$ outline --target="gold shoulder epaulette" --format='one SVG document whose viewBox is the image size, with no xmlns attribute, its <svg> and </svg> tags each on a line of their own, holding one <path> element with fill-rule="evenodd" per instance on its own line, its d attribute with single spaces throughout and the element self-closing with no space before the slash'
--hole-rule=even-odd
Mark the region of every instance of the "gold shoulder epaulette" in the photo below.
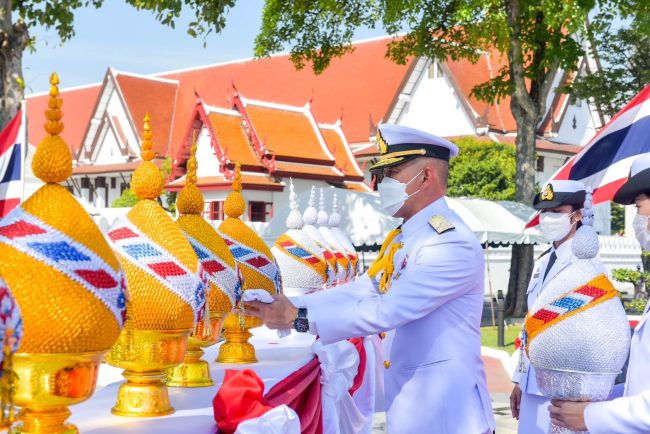
<svg viewBox="0 0 650 434">
<path fill-rule="evenodd" d="M 428 222 L 430 225 L 438 234 L 442 234 L 450 230 L 455 229 L 455 226 L 445 217 L 441 215 L 435 215 L 430 218 Z"/>
</svg>

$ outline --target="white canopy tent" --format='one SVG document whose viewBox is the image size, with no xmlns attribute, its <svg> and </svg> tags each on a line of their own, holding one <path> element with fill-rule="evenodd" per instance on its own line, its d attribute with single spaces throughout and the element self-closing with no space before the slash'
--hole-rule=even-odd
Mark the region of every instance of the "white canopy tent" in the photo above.
<svg viewBox="0 0 650 434">
<path fill-rule="evenodd" d="M 483 246 L 507 246 L 513 244 L 543 244 L 547 242 L 536 229 L 524 229 L 529 217 L 535 212 L 533 208 L 517 203 L 505 201 L 498 202 L 474 198 L 447 198 L 448 204 L 465 222 L 474 232 Z M 387 233 L 400 224 L 400 220 L 387 216 L 380 206 L 378 193 L 365 193 L 333 188 L 323 189 L 326 206 L 326 212 L 331 213 L 333 194 L 337 194 L 341 219 L 340 229 L 348 235 L 355 246 L 362 251 L 378 251 Z M 261 235 L 268 244 L 272 244 L 287 229 L 285 223 L 289 210 L 288 205 L 280 209 L 275 208 L 273 217 Z M 310 192 L 304 192 L 298 196 L 299 209 L 302 213 L 308 204 Z"/>
</svg>

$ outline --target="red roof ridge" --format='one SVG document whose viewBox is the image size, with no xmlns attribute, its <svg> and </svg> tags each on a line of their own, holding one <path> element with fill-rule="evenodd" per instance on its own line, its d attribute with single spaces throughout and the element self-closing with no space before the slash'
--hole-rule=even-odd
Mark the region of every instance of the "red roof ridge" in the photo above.
<svg viewBox="0 0 650 434">
<path fill-rule="evenodd" d="M 112 67 L 109 68 L 115 76 L 122 75 L 140 79 L 154 81 L 165 84 L 177 85 L 181 82 L 179 80 L 160 77 L 154 75 L 148 74 L 142 74 L 125 71 L 119 70 Z"/>
<path fill-rule="evenodd" d="M 81 90 L 102 86 L 103 82 L 96 82 L 98 83 L 84 84 L 85 85 L 72 86 L 59 89 L 59 93 L 71 92 Z M 45 91 L 29 94 L 25 96 L 25 99 L 31 99 L 45 96 L 49 96 L 49 90 Z"/>
<path fill-rule="evenodd" d="M 212 113 L 219 113 L 219 114 L 235 116 L 242 117 L 242 114 L 236 110 L 224 108 L 208 104 L 202 101 L 201 101 L 203 108 L 207 114 Z"/>
<path fill-rule="evenodd" d="M 258 60 L 262 60 L 270 58 L 289 57 L 292 53 L 283 51 L 282 52 L 274 53 L 268 56 L 262 57 L 251 56 L 237 59 L 233 59 L 206 65 L 202 65 L 165 71 L 153 73 L 150 75 L 157 76 L 162 76 L 199 71 L 203 69 L 207 69 L 249 62 Z M 350 45 L 354 46 L 367 43 L 380 42 L 378 41 L 393 39 L 403 34 L 401 33 L 396 35 L 383 35 L 352 41 Z"/>
</svg>

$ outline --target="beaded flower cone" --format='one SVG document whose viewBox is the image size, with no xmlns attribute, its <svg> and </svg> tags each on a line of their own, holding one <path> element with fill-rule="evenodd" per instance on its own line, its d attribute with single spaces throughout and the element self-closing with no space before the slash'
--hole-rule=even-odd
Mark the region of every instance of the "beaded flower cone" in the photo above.
<svg viewBox="0 0 650 434">
<path fill-rule="evenodd" d="M 0 272 L 21 308 L 24 334 L 19 350 L 13 357 L 13 370 L 16 375 L 15 404 L 22 408 L 21 419 L 10 430 L 16 433 L 72 433 L 78 430 L 65 422 L 70 413 L 66 406 L 84 401 L 91 396 L 95 387 L 98 365 L 103 355 L 117 340 L 125 318 L 124 277 L 118 261 L 97 226 L 64 186 L 58 185 L 72 174 L 72 158 L 67 145 L 59 135 L 63 128 L 57 76 L 53 74 L 50 81 L 51 85 L 45 127 L 48 134 L 40 143 L 32 161 L 32 171 L 46 184 L 0 222 Z"/>
<path fill-rule="evenodd" d="M 302 216 L 298 209 L 297 196 L 291 181 L 289 197 L 291 210 L 286 220 L 287 231 L 277 238 L 271 250 L 277 261 L 282 277 L 283 291 L 287 296 L 300 295 L 323 288 L 327 282 L 327 277 L 328 264 L 323 255 L 319 246 L 305 233 L 301 229 L 304 224 Z"/>
<path fill-rule="evenodd" d="M 279 270 L 270 250 L 261 238 L 240 219 L 246 208 L 244 199 L 241 193 L 242 187 L 239 162 L 237 162 L 232 186 L 233 190 L 226 200 L 224 210 L 227 217 L 218 228 L 238 264 L 246 288 L 264 289 L 271 294 L 281 293 L 281 284 Z M 226 341 L 220 347 L 217 362 L 226 363 L 257 363 L 254 347 L 247 340 L 253 335 L 247 330 L 263 325 L 259 319 L 241 314 L 236 316 L 229 312 L 224 321 L 224 330 L 223 334 Z"/>
<path fill-rule="evenodd" d="M 199 274 L 199 263 L 195 252 L 180 228 L 158 204 L 155 199 L 162 193 L 163 179 L 159 170 L 152 161 L 154 156 L 149 114 L 146 114 L 142 139 L 142 163 L 132 176 L 131 189 L 140 200 L 124 218 L 114 223 L 108 233 L 108 237 L 126 274 L 129 295 L 128 308 L 128 319 L 118 341 L 111 350 L 106 359 L 109 364 L 125 369 L 123 375 L 127 381 L 119 388 L 117 402 L 112 411 L 115 415 L 136 417 L 163 416 L 174 411 L 169 401 L 166 380 L 167 370 L 181 363 L 184 357 L 188 338 L 196 323 L 202 321 L 205 307 L 205 285 Z"/>
<path fill-rule="evenodd" d="M 347 252 L 336 237 L 334 236 L 329 227 L 329 217 L 325 209 L 325 201 L 323 192 L 323 188 L 320 189 L 319 209 L 317 216 L 318 231 L 323 238 L 327 242 L 327 246 L 336 258 L 337 265 L 340 272 L 337 276 L 338 278 L 337 284 L 341 284 L 353 279 L 354 275 L 353 269 Z"/>
<path fill-rule="evenodd" d="M 181 214 L 177 221 L 199 258 L 203 272 L 209 282 L 207 302 L 209 311 L 203 320 L 197 324 L 189 339 L 185 357 L 182 364 L 170 370 L 167 385 L 174 387 L 193 387 L 210 386 L 214 383 L 210 377 L 208 363 L 200 358 L 204 355 L 203 348 L 213 345 L 219 340 L 224 316 L 232 310 L 241 291 L 241 284 L 238 276 L 236 262 L 227 245 L 218 233 L 201 215 L 204 207 L 204 198 L 197 186 L 197 168 L 196 153 L 197 145 L 195 141 L 191 149 L 185 186 L 178 195 L 177 208 Z"/>
<path fill-rule="evenodd" d="M 341 217 L 338 211 L 338 205 L 337 196 L 335 193 L 333 196 L 332 212 L 329 217 L 329 227 L 332 234 L 339 242 L 348 256 L 350 261 L 350 267 L 352 271 L 351 278 L 352 280 L 359 274 L 360 270 L 359 255 L 349 237 L 339 227 L 341 221 Z"/>
</svg>

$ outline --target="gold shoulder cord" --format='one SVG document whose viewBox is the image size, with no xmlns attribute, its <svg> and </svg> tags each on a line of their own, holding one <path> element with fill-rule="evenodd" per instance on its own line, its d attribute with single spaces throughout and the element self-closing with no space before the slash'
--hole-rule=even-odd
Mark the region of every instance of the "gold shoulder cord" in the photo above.
<svg viewBox="0 0 650 434">
<path fill-rule="evenodd" d="M 394 271 L 393 259 L 396 252 L 403 247 L 403 242 L 396 243 L 392 241 L 401 233 L 401 229 L 399 228 L 390 231 L 383 243 L 377 258 L 369 268 L 367 273 L 372 280 L 381 272 L 383 272 L 379 284 L 379 293 L 384 294 L 390 289 L 392 276 Z M 388 254 L 385 253 L 388 248 Z"/>
</svg>

